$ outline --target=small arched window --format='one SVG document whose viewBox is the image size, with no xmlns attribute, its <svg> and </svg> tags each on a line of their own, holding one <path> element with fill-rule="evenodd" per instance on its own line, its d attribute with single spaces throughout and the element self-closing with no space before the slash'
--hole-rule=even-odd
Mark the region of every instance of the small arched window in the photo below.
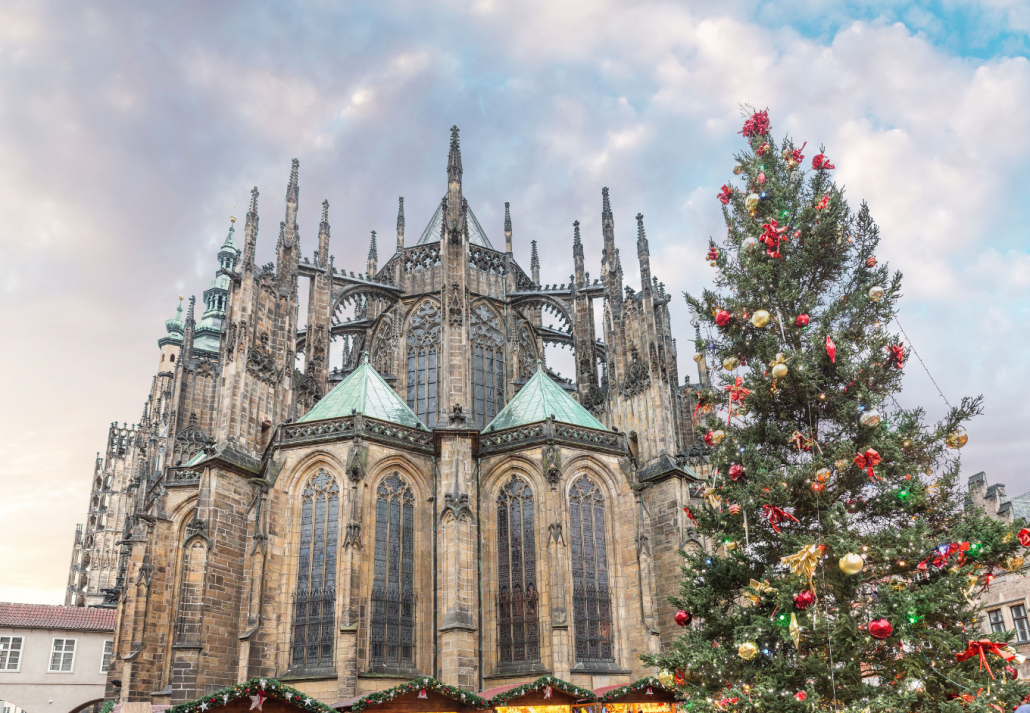
<svg viewBox="0 0 1030 713">
<path fill-rule="evenodd" d="M 415 609 L 413 579 L 414 567 L 414 496 L 411 488 L 396 472 L 380 482 L 376 492 L 375 544 L 371 606 L 370 659 L 373 667 L 414 667 L 415 635 Z"/>
<path fill-rule="evenodd" d="M 500 665 L 540 661 L 538 611 L 538 593 L 536 583 L 536 567 L 534 502 L 531 488 L 522 480 L 513 475 L 497 497 L 498 597 L 497 601 L 498 635 L 498 657 Z"/>
<path fill-rule="evenodd" d="M 324 668 L 333 666 L 333 644 L 335 636 L 335 587 L 339 497 L 339 485 L 324 469 L 309 481 L 302 494 L 301 524 L 298 581 L 295 603 L 292 643 L 292 669 Z"/>
<path fill-rule="evenodd" d="M 573 600 L 575 657 L 577 661 L 614 661 L 611 610 L 605 528 L 605 503 L 601 490 L 585 476 L 581 476 L 571 487 L 569 498 L 571 564 L 573 579 Z"/>
<path fill-rule="evenodd" d="M 171 354 L 169 358 L 170 362 L 174 363 L 175 359 L 175 355 L 173 354 Z"/>
</svg>

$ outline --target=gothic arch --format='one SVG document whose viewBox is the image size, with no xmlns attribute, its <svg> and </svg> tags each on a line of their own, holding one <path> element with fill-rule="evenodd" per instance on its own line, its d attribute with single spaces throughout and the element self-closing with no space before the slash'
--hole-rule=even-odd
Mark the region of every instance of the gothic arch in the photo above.
<svg viewBox="0 0 1030 713">
<path fill-rule="evenodd" d="M 469 358 L 471 410 L 472 419 L 481 428 L 485 427 L 503 407 L 506 400 L 507 386 L 505 320 L 489 300 L 480 298 L 472 304 L 469 315 Z"/>
<path fill-rule="evenodd" d="M 394 452 L 379 458 L 374 465 L 370 468 L 367 480 L 370 490 L 374 491 L 380 481 L 394 471 L 400 472 L 402 476 L 409 480 L 413 488 L 417 502 L 425 502 L 432 492 L 432 479 L 418 463 L 403 453 Z"/>
<path fill-rule="evenodd" d="M 398 349 L 401 338 L 400 324 L 402 317 L 399 310 L 391 306 L 386 309 L 379 317 L 377 326 L 371 340 L 370 348 L 371 362 L 376 371 L 383 375 L 396 375 L 399 361 Z"/>
<path fill-rule="evenodd" d="M 519 453 L 507 454 L 498 460 L 481 478 L 481 488 L 485 497 L 495 497 L 506 475 L 510 473 L 519 474 L 526 478 L 534 489 L 534 494 L 540 498 L 540 494 L 537 490 L 540 467 L 540 463 Z"/>
<path fill-rule="evenodd" d="M 407 404 L 429 428 L 435 427 L 441 409 L 442 389 L 444 365 L 442 361 L 443 310 L 439 301 L 428 297 L 422 297 L 413 304 L 405 317 L 403 334 L 405 347 L 404 356 L 405 393 L 404 397 Z"/>
<path fill-rule="evenodd" d="M 332 452 L 326 450 L 318 449 L 305 453 L 290 467 L 285 478 L 281 475 L 277 481 L 276 487 L 291 497 L 300 486 L 320 468 L 324 468 L 329 472 L 342 484 L 341 474 L 345 472 L 345 462 Z"/>
</svg>

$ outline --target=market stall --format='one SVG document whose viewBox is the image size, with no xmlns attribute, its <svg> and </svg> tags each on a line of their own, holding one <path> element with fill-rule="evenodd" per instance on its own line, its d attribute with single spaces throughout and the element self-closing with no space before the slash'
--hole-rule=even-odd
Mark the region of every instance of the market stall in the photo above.
<svg viewBox="0 0 1030 713">
<path fill-rule="evenodd" d="M 490 708 L 490 703 L 477 695 L 443 683 L 431 677 L 421 677 L 382 691 L 377 691 L 333 704 L 330 708 L 351 713 L 389 713 L 467 713 Z"/>
<path fill-rule="evenodd" d="M 335 713 L 331 708 L 303 693 L 274 679 L 268 678 L 255 678 L 246 682 L 227 687 L 211 694 L 167 708 L 166 713 L 240 713 L 256 710 L 266 713 Z"/>
<path fill-rule="evenodd" d="M 483 691 L 480 696 L 489 700 L 491 707 L 498 713 L 572 713 L 572 708 L 585 701 L 590 702 L 597 699 L 592 692 L 568 682 L 546 674 L 530 683 L 509 685 Z"/>
<path fill-rule="evenodd" d="M 591 706 L 578 706 L 584 709 L 581 713 L 673 713 L 678 694 L 674 689 L 668 688 L 655 677 L 646 677 L 627 684 L 602 687 L 594 690 L 598 702 Z"/>
</svg>

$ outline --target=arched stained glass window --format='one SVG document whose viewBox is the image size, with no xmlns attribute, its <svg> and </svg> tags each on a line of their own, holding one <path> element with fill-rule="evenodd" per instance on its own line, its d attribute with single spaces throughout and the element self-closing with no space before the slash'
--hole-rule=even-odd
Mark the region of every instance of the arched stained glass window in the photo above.
<svg viewBox="0 0 1030 713">
<path fill-rule="evenodd" d="M 504 349 L 505 341 L 500 318 L 485 304 L 481 302 L 473 308 L 470 318 L 471 366 L 473 415 L 478 428 L 484 428 L 504 405 L 505 365 Z"/>
<path fill-rule="evenodd" d="M 575 655 L 577 661 L 614 661 L 611 610 L 605 530 L 605 507 L 603 495 L 598 487 L 583 475 L 571 487 L 569 500 L 571 561 L 573 580 L 573 608 L 575 635 Z"/>
<path fill-rule="evenodd" d="M 302 494 L 302 505 L 298 581 L 295 603 L 292 643 L 292 668 L 325 668 L 333 665 L 333 644 L 335 633 L 335 588 L 339 498 L 339 485 L 324 469 L 309 481 Z"/>
<path fill-rule="evenodd" d="M 429 428 L 436 427 L 440 384 L 440 349 L 441 315 L 439 307 L 433 301 L 425 300 L 417 309 L 408 326 L 407 341 L 408 356 L 407 365 L 407 404 Z"/>
<path fill-rule="evenodd" d="M 534 506 L 532 490 L 523 480 L 513 476 L 497 497 L 498 594 L 497 611 L 499 632 L 498 641 L 499 664 L 511 664 L 525 662 L 538 662 L 540 658 L 538 612 L 538 595 L 536 583 L 536 557 L 534 527 Z"/>
<path fill-rule="evenodd" d="M 414 560 L 414 497 L 411 487 L 395 472 L 383 480 L 377 488 L 374 565 L 371 606 L 370 660 L 373 666 L 402 667 L 414 667 L 415 635 L 415 601 L 413 588 Z"/>
</svg>

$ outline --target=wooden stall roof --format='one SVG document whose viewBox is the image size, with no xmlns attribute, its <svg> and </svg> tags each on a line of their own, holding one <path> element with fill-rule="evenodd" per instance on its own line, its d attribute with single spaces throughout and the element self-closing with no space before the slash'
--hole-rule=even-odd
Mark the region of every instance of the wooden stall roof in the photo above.
<svg viewBox="0 0 1030 713">
<path fill-rule="evenodd" d="M 334 713 L 328 706 L 291 687 L 271 678 L 255 678 L 250 680 L 166 709 L 166 713 L 239 713 L 253 709 L 258 711 L 258 704 L 262 713 L 296 713 L 301 710 L 310 713 Z"/>
<path fill-rule="evenodd" d="M 678 699 L 676 690 L 665 687 L 656 677 L 645 677 L 627 684 L 606 686 L 593 690 L 598 700 L 605 703 L 675 703 Z M 652 692 L 648 696 L 648 690 Z"/>
<path fill-rule="evenodd" d="M 481 693 L 482 697 L 488 699 L 494 708 L 512 706 L 516 707 L 554 705 L 571 705 L 581 701 L 592 701 L 596 699 L 593 692 L 549 675 L 545 675 L 529 683 L 519 684 L 511 684 L 486 690 Z M 547 696 L 550 688 L 550 697 Z"/>
<path fill-rule="evenodd" d="M 421 677 L 388 689 L 352 698 L 333 704 L 330 708 L 353 713 L 360 713 L 367 708 L 369 713 L 465 713 L 490 707 L 489 702 L 477 695 L 447 685 L 431 677 Z M 420 697 L 424 690 L 425 698 Z"/>
</svg>

